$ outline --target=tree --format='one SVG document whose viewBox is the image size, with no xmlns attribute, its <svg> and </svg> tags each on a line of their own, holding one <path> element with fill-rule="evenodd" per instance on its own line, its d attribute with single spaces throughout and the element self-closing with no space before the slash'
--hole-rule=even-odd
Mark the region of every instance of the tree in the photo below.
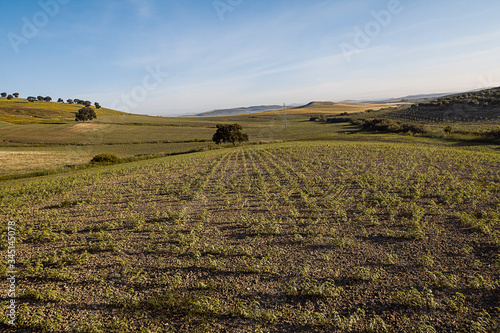
<svg viewBox="0 0 500 333">
<path fill-rule="evenodd" d="M 99 103 L 97 102 L 94 103 L 96 109 L 100 109 L 101 107 Z"/>
<path fill-rule="evenodd" d="M 1 97 L 7 97 L 7 93 L 6 92 L 2 92 L 1 95 Z"/>
<path fill-rule="evenodd" d="M 37 96 L 37 100 L 39 101 L 43 101 L 45 99 L 41 96 Z"/>
<path fill-rule="evenodd" d="M 57 102 L 62 103 L 64 103 L 64 100 L 61 98 L 59 98 Z"/>
<path fill-rule="evenodd" d="M 12 100 L 14 97 L 13 96 L 9 94 L 7 97 L 8 100 Z"/>
<path fill-rule="evenodd" d="M 234 146 L 236 142 L 241 142 L 248 141 L 248 135 L 241 132 L 242 128 L 239 124 L 223 125 L 225 124 L 218 124 L 216 133 L 213 136 L 212 140 L 218 145 L 224 142 L 232 142 Z"/>
<path fill-rule="evenodd" d="M 16 92 L 16 93 L 11 94 L 16 98 L 20 97 L 19 96 L 19 93 Z"/>
<path fill-rule="evenodd" d="M 85 101 L 84 100 L 83 105 L 85 105 L 85 107 L 90 107 L 92 103 L 89 101 Z"/>
<path fill-rule="evenodd" d="M 95 112 L 92 108 L 88 107 L 84 107 L 84 108 L 78 110 L 78 112 L 75 116 L 75 121 L 81 121 L 85 122 L 97 118 L 97 116 Z"/>
<path fill-rule="evenodd" d="M 53 99 L 49 96 L 48 96 L 44 98 L 45 102 L 49 102 Z"/>
<path fill-rule="evenodd" d="M 74 101 L 72 99 L 68 99 L 67 102 L 69 104 L 74 104 Z"/>
<path fill-rule="evenodd" d="M 33 96 L 29 96 L 28 98 L 27 96 L 27 100 L 30 102 L 33 102 L 37 100 L 37 98 Z"/>
</svg>

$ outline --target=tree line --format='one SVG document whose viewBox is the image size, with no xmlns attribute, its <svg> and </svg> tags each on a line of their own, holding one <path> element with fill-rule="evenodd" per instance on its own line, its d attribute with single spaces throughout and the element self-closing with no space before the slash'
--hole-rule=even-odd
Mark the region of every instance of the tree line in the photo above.
<svg viewBox="0 0 500 333">
<path fill-rule="evenodd" d="M 96 112 L 92 108 L 92 102 L 87 100 L 75 99 L 67 99 L 66 102 L 68 104 L 76 104 L 84 106 L 83 108 L 79 109 L 75 116 L 75 121 L 81 121 L 85 122 L 97 118 Z M 32 102 L 40 101 L 41 102 L 51 102 L 52 98 L 49 96 L 44 97 L 39 95 L 38 97 L 30 96 L 27 97 L 27 101 Z M 16 98 L 19 98 L 19 93 L 9 94 L 3 91 L 0 95 L 1 97 L 5 97 L 9 100 Z M 95 109 L 100 109 L 101 107 L 98 102 L 94 102 Z M 66 103 L 61 97 L 56 101 L 59 103 Z"/>
<path fill-rule="evenodd" d="M 19 93 L 7 94 L 6 92 L 2 92 L 1 94 L 1 98 L 2 97 L 6 98 L 5 97 L 9 100 L 14 99 L 12 98 L 17 98 L 19 97 Z"/>
<path fill-rule="evenodd" d="M 92 104 L 92 102 L 87 100 L 75 99 L 68 99 L 65 101 L 61 98 L 60 98 L 56 101 L 59 103 L 75 104 L 82 105 L 86 107 L 90 107 Z M 48 96 L 45 97 L 40 95 L 36 97 L 32 96 L 28 96 L 27 99 L 30 102 L 42 101 L 46 102 L 50 102 L 52 101 L 52 97 Z M 5 98 L 5 97 L 9 100 L 19 97 L 19 93 L 7 94 L 9 93 L 3 92 L 0 95 L 0 96 Z M 94 105 L 96 109 L 100 109 L 101 107 L 99 103 L 94 101 Z"/>
</svg>

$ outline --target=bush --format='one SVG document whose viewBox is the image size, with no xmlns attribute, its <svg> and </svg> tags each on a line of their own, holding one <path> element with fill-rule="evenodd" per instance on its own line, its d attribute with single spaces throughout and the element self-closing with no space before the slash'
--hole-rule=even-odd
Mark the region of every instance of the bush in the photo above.
<svg viewBox="0 0 500 333">
<path fill-rule="evenodd" d="M 346 117 L 330 117 L 325 121 L 328 123 L 338 123 L 351 122 L 351 124 L 354 120 L 352 118 Z"/>
<path fill-rule="evenodd" d="M 111 164 L 117 163 L 120 161 L 118 157 L 116 155 L 108 153 L 104 153 L 96 155 L 95 155 L 90 162 L 90 164 L 104 164 L 102 163 Z"/>
<path fill-rule="evenodd" d="M 401 123 L 390 119 L 377 119 L 364 120 L 363 126 L 363 130 L 370 130 L 387 132 L 394 133 L 413 133 L 424 134 L 428 132 L 425 126 L 418 124 Z M 352 123 L 357 125 L 359 124 L 354 122 Z"/>
</svg>

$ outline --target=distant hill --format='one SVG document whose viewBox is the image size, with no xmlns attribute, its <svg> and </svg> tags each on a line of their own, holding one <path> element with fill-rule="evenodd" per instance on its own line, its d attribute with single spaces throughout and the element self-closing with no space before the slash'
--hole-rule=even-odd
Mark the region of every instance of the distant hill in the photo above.
<svg viewBox="0 0 500 333">
<path fill-rule="evenodd" d="M 200 113 L 193 116 L 199 117 L 211 117 L 226 116 L 246 114 L 265 112 L 271 110 L 282 109 L 282 105 L 262 105 L 260 106 L 242 107 L 227 109 L 218 109 L 206 112 Z"/>
<path fill-rule="evenodd" d="M 444 118 L 451 120 L 471 120 L 483 118 L 490 119 L 496 119 L 500 117 L 500 87 L 496 88 L 482 90 L 456 94 L 450 95 L 435 99 L 431 101 L 423 102 L 414 105 L 407 111 L 420 117 L 437 118 L 441 119 Z"/>
<path fill-rule="evenodd" d="M 436 93 L 434 94 L 426 94 L 410 95 L 403 97 L 393 98 L 381 100 L 363 101 L 365 103 L 395 103 L 400 102 L 404 103 L 406 102 L 411 103 L 415 103 L 429 101 L 442 97 L 452 95 L 457 93 Z"/>
<path fill-rule="evenodd" d="M 475 93 L 481 91 L 490 89 L 494 89 L 494 86 L 486 89 L 477 89 L 469 91 L 463 92 L 452 92 L 442 93 L 422 94 L 410 95 L 402 97 L 391 98 L 378 100 L 346 100 L 338 103 L 420 103 L 432 101 L 444 97 L 453 96 L 470 93 Z"/>
<path fill-rule="evenodd" d="M 448 95 L 428 101 L 423 101 L 412 105 L 411 107 L 404 110 L 399 110 L 388 114 L 392 117 L 407 119 L 416 119 L 436 121 L 475 121 L 488 119 L 491 120 L 496 120 L 500 119 L 500 87 L 497 88 L 487 89 L 456 94 Z"/>
<path fill-rule="evenodd" d="M 311 115 L 322 114 L 330 114 L 330 115 L 346 113 L 348 114 L 353 113 L 363 112 L 367 110 L 377 110 L 391 106 L 395 106 L 399 105 L 398 103 L 390 104 L 385 104 L 377 103 L 379 104 L 367 103 L 336 103 L 328 101 L 326 102 L 314 101 L 301 106 L 287 108 L 287 114 L 307 114 Z M 261 115 L 272 115 L 283 114 L 282 106 L 281 108 L 261 113 Z"/>
<path fill-rule="evenodd" d="M 315 107 L 330 107 L 335 105 L 339 103 L 329 102 L 322 102 L 314 101 L 304 105 L 295 107 L 295 109 L 299 109 Z"/>
</svg>

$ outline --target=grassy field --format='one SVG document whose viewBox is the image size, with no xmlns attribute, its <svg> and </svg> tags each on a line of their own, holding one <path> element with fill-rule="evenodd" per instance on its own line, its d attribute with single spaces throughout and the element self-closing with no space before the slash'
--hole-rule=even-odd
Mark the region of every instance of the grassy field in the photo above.
<svg viewBox="0 0 500 333">
<path fill-rule="evenodd" d="M 22 124 L 26 124 L 45 123 L 67 121 L 74 121 L 76 112 L 84 106 L 81 105 L 41 101 L 29 102 L 25 99 L 20 98 L 10 100 L 0 97 L 0 121 Z M 99 116 L 124 116 L 124 113 L 108 109 L 103 108 L 96 111 Z"/>
<path fill-rule="evenodd" d="M 68 145 L 63 146 L 21 147 L 4 147 L 0 149 L 0 179 L 27 174 L 46 171 L 65 171 L 65 168 L 81 166 L 89 163 L 94 155 L 105 153 L 116 154 L 119 158 L 126 159 L 133 157 L 157 156 L 175 154 L 208 149 L 209 145 L 205 142 L 187 142 L 185 143 L 170 143 L 136 144 L 98 145 L 86 145 L 82 146 Z"/>
<path fill-rule="evenodd" d="M 0 209 L 3 221 L 16 221 L 18 286 L 18 326 L 25 331 L 124 332 L 253 332 L 394 331 L 493 332 L 499 328 L 500 210 L 500 156 L 494 153 L 472 152 L 456 148 L 432 146 L 424 143 L 394 143 L 330 140 L 251 146 L 204 152 L 82 171 L 69 175 L 1 182 Z M 6 222 L 1 244 L 6 248 Z"/>
<path fill-rule="evenodd" d="M 425 121 L 408 112 L 391 109 L 361 113 L 369 106 L 318 103 L 288 112 L 286 119 L 281 112 L 210 118 L 202 117 L 150 117 L 105 110 L 91 123 L 74 123 L 70 104 L 0 100 L 0 223 L 1 274 L 7 279 L 8 235 L 15 234 L 17 329 L 8 326 L 4 311 L 0 313 L 0 330 L 8 332 L 368 332 L 497 332 L 500 328 L 500 157 L 497 143 L 478 141 L 474 134 L 444 133 L 444 125 L 470 129 L 474 126 L 490 126 L 485 123 Z M 347 122 L 333 123 L 310 121 L 310 115 L 334 115 L 346 112 L 356 119 L 386 118 L 424 125 L 430 130 L 422 135 L 360 132 L 361 127 Z M 218 123 L 239 123 L 251 139 L 246 145 L 216 147 L 210 140 Z M 87 167 L 91 158 L 98 153 L 112 153 L 129 162 L 115 165 Z M 10 298 L 4 293 L 0 299 L 4 310 Z M 34 172 L 50 174 L 35 178 Z"/>
<path fill-rule="evenodd" d="M 260 143 L 333 137 L 349 129 L 339 127 L 309 122 L 306 109 L 288 115 L 285 122 L 284 114 L 265 113 L 257 115 L 246 115 L 222 117 L 157 117 L 128 114 L 105 109 L 96 110 L 98 119 L 87 123 L 78 123 L 74 121 L 74 114 L 81 106 L 49 102 L 38 102 L 30 103 L 23 99 L 8 100 L 0 97 L 0 177 L 16 175 L 61 168 L 68 165 L 77 165 L 88 163 L 94 154 L 105 152 L 113 153 L 122 158 L 130 158 L 145 154 L 157 155 L 186 152 L 207 148 L 208 144 L 203 142 L 210 141 L 218 123 L 239 123 L 249 135 L 251 143 Z M 347 110 L 344 106 L 335 105 L 322 107 L 330 110 L 332 114 Z M 373 105 L 356 105 L 347 108 L 358 111 L 365 109 Z M 312 106 L 310 113 L 318 112 L 316 106 Z"/>
</svg>

